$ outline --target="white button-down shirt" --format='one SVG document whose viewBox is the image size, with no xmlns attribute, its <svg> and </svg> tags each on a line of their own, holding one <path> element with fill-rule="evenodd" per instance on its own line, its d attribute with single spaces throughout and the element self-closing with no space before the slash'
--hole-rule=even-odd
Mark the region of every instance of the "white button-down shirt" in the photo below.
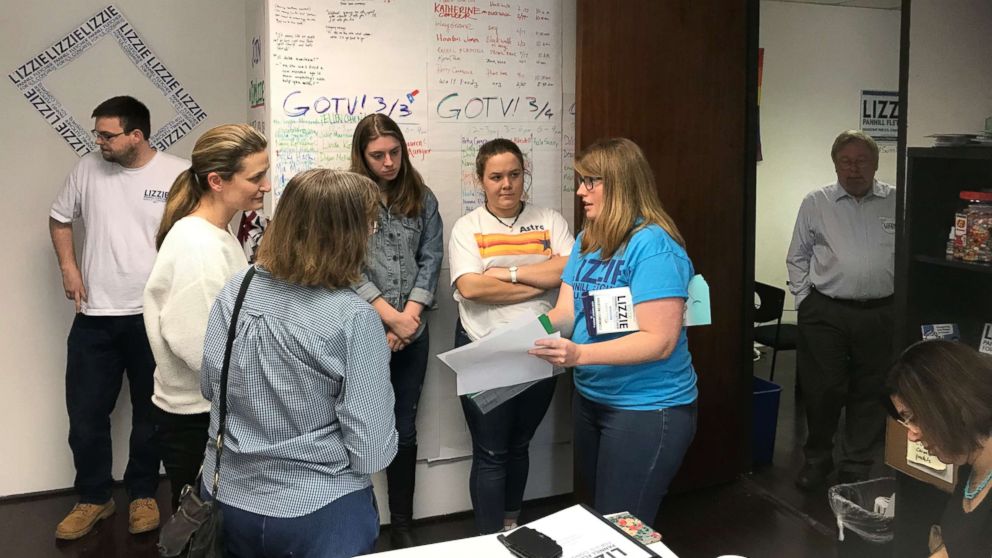
<svg viewBox="0 0 992 558">
<path fill-rule="evenodd" d="M 801 204 L 786 261 L 791 291 L 795 296 L 797 309 L 812 287 L 829 297 L 856 300 L 866 300 L 887 297 L 893 293 L 896 195 L 892 186 L 875 180 L 871 191 L 859 201 L 850 195 L 836 182 L 808 194 Z"/>
</svg>

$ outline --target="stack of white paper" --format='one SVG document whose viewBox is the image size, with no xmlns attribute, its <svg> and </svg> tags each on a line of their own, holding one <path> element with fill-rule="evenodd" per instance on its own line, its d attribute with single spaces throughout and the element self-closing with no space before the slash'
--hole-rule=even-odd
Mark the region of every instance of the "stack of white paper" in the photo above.
<svg viewBox="0 0 992 558">
<path fill-rule="evenodd" d="M 463 395 L 485 390 L 513 385 L 551 377 L 554 369 L 551 364 L 527 353 L 537 339 L 560 338 L 560 333 L 548 334 L 535 314 L 521 318 L 472 343 L 438 355 L 439 359 L 457 373 L 457 394 Z"/>
</svg>

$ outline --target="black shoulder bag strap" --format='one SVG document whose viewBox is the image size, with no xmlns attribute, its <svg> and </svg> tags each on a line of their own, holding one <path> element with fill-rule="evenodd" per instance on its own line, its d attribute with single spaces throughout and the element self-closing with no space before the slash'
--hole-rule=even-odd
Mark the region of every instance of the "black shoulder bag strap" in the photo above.
<svg viewBox="0 0 992 558">
<path fill-rule="evenodd" d="M 227 403 L 227 383 L 233 342 L 236 336 L 239 313 L 249 285 L 256 269 L 254 265 L 249 267 L 241 284 L 232 312 L 221 373 L 220 386 L 219 418 L 216 441 L 216 449 L 215 470 L 213 481 L 212 497 L 216 498 L 219 484 L 219 473 L 223 448 L 224 436 L 226 425 Z"/>
</svg>

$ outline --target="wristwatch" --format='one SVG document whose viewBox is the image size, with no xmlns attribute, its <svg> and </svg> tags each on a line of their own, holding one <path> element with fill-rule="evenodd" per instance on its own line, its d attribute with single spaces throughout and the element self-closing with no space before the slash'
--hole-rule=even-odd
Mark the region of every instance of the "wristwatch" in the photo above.
<svg viewBox="0 0 992 558">
<path fill-rule="evenodd" d="M 508 269 L 511 283 L 516 284 L 518 283 L 517 276 L 518 266 L 509 266 Z"/>
</svg>

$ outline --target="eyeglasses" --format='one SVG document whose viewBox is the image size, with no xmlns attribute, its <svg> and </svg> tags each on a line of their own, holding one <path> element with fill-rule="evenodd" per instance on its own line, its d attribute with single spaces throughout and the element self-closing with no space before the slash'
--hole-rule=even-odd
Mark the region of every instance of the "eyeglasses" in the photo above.
<svg viewBox="0 0 992 558">
<path fill-rule="evenodd" d="M 863 170 L 871 167 L 874 161 L 861 159 L 855 160 L 845 159 L 841 159 L 835 162 L 836 167 L 841 168 L 853 168 Z"/>
<path fill-rule="evenodd" d="M 602 183 L 604 177 L 598 176 L 584 176 L 580 174 L 576 173 L 576 177 L 579 183 L 583 185 L 588 191 L 592 191 L 598 183 Z"/>
<path fill-rule="evenodd" d="M 900 424 L 904 427 L 911 430 L 918 430 L 918 427 L 914 419 L 914 416 L 910 414 L 908 416 L 900 413 L 887 397 L 884 402 L 889 415 Z"/>
<path fill-rule="evenodd" d="M 128 133 L 124 131 L 112 134 L 108 132 L 93 130 L 90 131 L 96 140 L 103 140 L 104 142 L 108 142 L 115 138 L 119 136 Z"/>
<path fill-rule="evenodd" d="M 904 427 L 910 430 L 917 430 L 918 428 L 914 421 L 912 416 L 908 417 L 904 417 L 900 416 L 899 418 L 894 417 L 897 422 Z"/>
</svg>

